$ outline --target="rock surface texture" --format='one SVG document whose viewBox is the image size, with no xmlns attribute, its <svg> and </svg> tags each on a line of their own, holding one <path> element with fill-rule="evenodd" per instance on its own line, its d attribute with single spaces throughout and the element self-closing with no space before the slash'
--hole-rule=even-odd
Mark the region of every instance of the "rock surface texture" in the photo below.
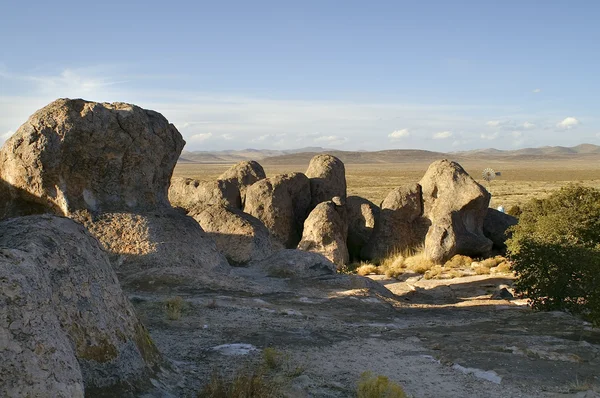
<svg viewBox="0 0 600 398">
<path fill-rule="evenodd" d="M 302 239 L 298 245 L 298 249 L 318 253 L 327 258 L 339 267 L 349 264 L 349 255 L 346 242 L 348 233 L 347 215 L 344 207 L 336 205 L 333 201 L 320 202 L 313 210 L 305 221 Z"/>
<path fill-rule="evenodd" d="M 256 218 L 239 210 L 217 205 L 211 205 L 198 210 L 192 210 L 188 215 L 194 218 L 200 225 L 207 235 L 214 240 L 218 249 L 227 259 L 231 265 L 242 265 L 268 257 L 278 250 L 283 249 L 281 244 L 272 239 L 268 229 Z"/>
<path fill-rule="evenodd" d="M 249 186 L 262 179 L 266 178 L 266 175 L 262 166 L 257 161 L 242 161 L 233 166 L 222 174 L 218 179 L 231 182 L 238 187 L 241 197 L 242 209 L 245 202 L 246 191 Z"/>
<path fill-rule="evenodd" d="M 273 276 L 282 277 L 309 278 L 325 275 L 335 275 L 337 266 L 321 254 L 292 249 L 287 249 L 279 251 L 271 256 L 261 261 L 254 263 L 254 265 L 264 269 Z"/>
<path fill-rule="evenodd" d="M 221 205 L 238 209 L 242 209 L 240 192 L 236 183 L 224 180 L 208 181 L 202 181 L 186 178 L 173 178 L 169 190 L 169 199 L 172 205 L 182 207 L 188 211 L 202 206 L 217 205 Z"/>
<path fill-rule="evenodd" d="M 303 173 L 290 173 L 267 178 L 258 181 L 249 187 L 246 194 L 245 212 L 255 217 L 261 221 L 275 238 L 287 248 L 295 248 L 301 239 L 304 222 L 308 214 L 311 198 L 309 179 Z"/>
<path fill-rule="evenodd" d="M 483 256 L 489 253 L 492 247 L 492 242 L 483 235 L 483 224 L 487 211 L 491 195 L 483 187 L 470 177 L 458 163 L 446 160 L 440 160 L 431 164 L 420 182 L 422 189 L 424 216 L 432 222 L 425 239 L 425 255 L 431 260 L 439 263 L 444 262 L 456 254 L 460 254 L 472 256 Z"/>
<path fill-rule="evenodd" d="M 44 396 L 63 397 L 80 397 L 91 392 L 129 392 L 149 382 L 149 377 L 160 360 L 159 354 L 123 292 L 105 253 L 94 238 L 80 225 L 69 219 L 48 215 L 15 218 L 0 223 L 0 338 L 1 344 L 0 379 L 0 395 L 14 397 Z"/>
<path fill-rule="evenodd" d="M 346 188 L 345 167 L 342 161 L 333 155 L 321 154 L 312 158 L 305 174 L 310 179 L 311 199 L 311 209 L 315 207 L 321 202 L 328 201 L 337 196 L 341 198 L 342 203 L 345 203 L 346 197 Z"/>
<path fill-rule="evenodd" d="M 99 103 L 82 100 L 59 99 L 33 114 L 4 145 L 0 153 L 0 177 L 10 185 L 11 197 L 20 201 L 32 203 L 32 208 L 41 207 L 62 215 L 69 215 L 75 211 L 84 209 L 92 212 L 113 211 L 137 211 L 169 207 L 167 192 L 173 169 L 185 142 L 176 128 L 159 113 L 123 103 Z"/>
<path fill-rule="evenodd" d="M 372 234 L 380 214 L 380 210 L 378 206 L 366 199 L 358 196 L 349 196 L 346 201 L 346 207 L 348 223 L 348 234 L 347 245 L 351 259 L 356 260 L 361 258 L 360 253 L 369 240 Z"/>
<path fill-rule="evenodd" d="M 362 258 L 369 259 L 385 258 L 391 253 L 402 253 L 413 249 L 421 245 L 425 237 L 429 223 L 423 216 L 422 192 L 420 184 L 413 184 L 402 187 L 396 188 L 389 193 L 382 203 L 379 217 L 369 241 L 362 251 Z"/>
</svg>

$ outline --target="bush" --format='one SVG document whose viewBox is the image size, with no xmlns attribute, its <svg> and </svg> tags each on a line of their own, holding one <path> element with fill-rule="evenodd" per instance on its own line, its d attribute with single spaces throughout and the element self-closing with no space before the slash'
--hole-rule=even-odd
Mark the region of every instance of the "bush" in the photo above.
<svg viewBox="0 0 600 398">
<path fill-rule="evenodd" d="M 183 305 L 184 304 L 183 300 L 180 296 L 176 296 L 176 297 L 168 299 L 165 304 L 165 309 L 168 319 L 172 320 L 176 320 L 180 319 L 182 313 Z"/>
<path fill-rule="evenodd" d="M 568 186 L 541 200 L 534 199 L 524 207 L 517 226 L 512 227 L 513 235 L 507 242 L 508 254 L 517 277 L 514 288 L 520 295 L 529 298 L 534 309 L 543 310 L 567 310 L 584 315 L 596 324 L 600 324 L 600 190 L 578 186 Z"/>
<path fill-rule="evenodd" d="M 510 207 L 506 213 L 507 214 L 517 218 L 521 215 L 522 211 L 521 207 L 517 205 L 514 205 Z"/>
<path fill-rule="evenodd" d="M 213 373 L 210 382 L 206 384 L 198 395 L 199 398 L 275 398 L 281 395 L 278 386 L 268 379 L 259 371 L 252 371 L 249 369 L 244 369 L 236 374 L 233 379 L 229 380 L 224 378 L 218 373 Z"/>
<path fill-rule="evenodd" d="M 401 386 L 391 381 L 386 377 L 381 375 L 375 376 L 370 372 L 363 372 L 360 378 L 357 389 L 357 398 L 405 398 L 406 396 Z"/>
</svg>

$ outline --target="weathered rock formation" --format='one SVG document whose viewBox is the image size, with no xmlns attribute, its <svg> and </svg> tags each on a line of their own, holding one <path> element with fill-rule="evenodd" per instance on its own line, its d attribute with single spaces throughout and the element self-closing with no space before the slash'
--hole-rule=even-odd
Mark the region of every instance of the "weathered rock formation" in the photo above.
<svg viewBox="0 0 600 398">
<path fill-rule="evenodd" d="M 424 216 L 432 222 L 425 239 L 425 255 L 430 259 L 436 262 L 444 262 L 455 254 L 460 254 L 472 256 L 482 256 L 488 254 L 492 247 L 492 242 L 483 235 L 483 222 L 489 205 L 490 195 L 483 187 L 470 177 L 458 163 L 446 160 L 440 160 L 431 164 L 420 182 L 422 189 Z"/>
<path fill-rule="evenodd" d="M 320 202 L 312 211 L 304 223 L 304 228 L 302 238 L 297 249 L 313 252 L 320 253 L 339 267 L 341 267 L 349 263 L 349 255 L 346 242 L 348 234 L 348 225 L 346 211 L 344 206 L 338 205 L 332 201 Z"/>
<path fill-rule="evenodd" d="M 149 382 L 149 377 L 160 360 L 159 354 L 123 292 L 106 255 L 96 240 L 80 225 L 69 219 L 48 215 L 14 218 L 0 223 L 0 354 L 0 395 L 10 397 L 31 396 L 48 397 L 83 397 L 84 393 L 108 391 L 114 392 L 121 388 L 131 391 Z"/>
<path fill-rule="evenodd" d="M 191 178 L 173 178 L 168 192 L 170 202 L 174 206 L 182 207 L 188 211 L 195 208 L 212 205 L 220 205 L 237 209 L 242 209 L 240 193 L 237 184 L 231 181 L 224 180 L 208 181 L 200 181 L 192 179 Z"/>
<path fill-rule="evenodd" d="M 389 193 L 382 203 L 379 217 L 369 241 L 362 251 L 362 258 L 369 259 L 384 258 L 392 253 L 401 253 L 409 251 L 421 245 L 425 237 L 429 223 L 423 216 L 422 192 L 420 184 L 413 184 L 402 187 L 396 188 Z"/>
<path fill-rule="evenodd" d="M 243 265 L 253 261 L 258 261 L 270 256 L 276 251 L 283 249 L 283 246 L 272 238 L 267 228 L 256 218 L 239 210 L 218 205 L 211 205 L 191 211 L 187 214 L 194 218 L 200 225 L 207 235 L 214 240 L 218 249 L 227 259 L 231 265 Z"/>
<path fill-rule="evenodd" d="M 22 202 L 33 202 L 32 208 L 37 207 L 46 208 L 63 215 L 68 215 L 78 210 L 88 210 L 92 212 L 115 211 L 140 211 L 169 207 L 167 191 L 174 166 L 185 143 L 176 128 L 159 113 L 123 103 L 98 103 L 81 100 L 59 99 L 33 114 L 4 145 L 0 153 L 0 178 L 9 183 L 12 198 Z"/>
<path fill-rule="evenodd" d="M 245 202 L 246 191 L 249 186 L 262 179 L 266 178 L 266 175 L 262 166 L 257 161 L 242 161 L 233 166 L 222 174 L 219 178 L 219 180 L 229 181 L 238 187 L 241 197 L 242 209 Z"/>
<path fill-rule="evenodd" d="M 310 179 L 311 199 L 311 209 L 315 207 L 322 202 L 331 200 L 334 197 L 340 197 L 343 203 L 345 203 L 346 197 L 346 188 L 345 167 L 342 161 L 333 155 L 321 154 L 312 158 L 305 175 Z"/>
<path fill-rule="evenodd" d="M 376 221 L 379 217 L 380 211 L 379 207 L 368 200 L 358 196 L 349 196 L 346 201 L 346 210 L 348 222 L 348 234 L 347 245 L 351 260 L 357 260 L 361 258 L 360 254 L 362 249 L 366 245 L 370 238 L 376 225 Z"/>
<path fill-rule="evenodd" d="M 254 264 L 254 265 L 263 269 L 272 276 L 279 277 L 294 277 L 301 278 L 318 277 L 318 276 L 335 274 L 337 269 L 335 264 L 321 254 L 292 249 L 288 249 L 279 251 L 267 258 Z"/>
<path fill-rule="evenodd" d="M 518 223 L 518 219 L 512 216 L 489 207 L 484 218 L 483 231 L 484 235 L 493 242 L 494 249 L 498 250 L 502 250 L 506 249 L 506 240 L 510 237 L 510 233 L 507 230 Z"/>
<path fill-rule="evenodd" d="M 299 242 L 302 235 L 303 225 L 308 214 L 311 198 L 309 179 L 303 173 L 290 173 L 259 180 L 248 188 L 246 194 L 245 212 L 259 219 L 267 228 L 275 238 L 287 248 L 295 248 Z"/>
</svg>

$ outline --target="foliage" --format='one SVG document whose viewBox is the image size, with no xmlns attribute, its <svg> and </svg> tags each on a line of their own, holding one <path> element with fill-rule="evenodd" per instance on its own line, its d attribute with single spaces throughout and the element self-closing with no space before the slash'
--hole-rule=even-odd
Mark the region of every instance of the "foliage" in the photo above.
<svg viewBox="0 0 600 398">
<path fill-rule="evenodd" d="M 273 348 L 269 347 L 263 350 L 263 360 L 266 367 L 270 369 L 276 369 L 280 367 L 284 359 L 287 359 L 283 353 Z"/>
<path fill-rule="evenodd" d="M 168 299 L 165 304 L 165 309 L 168 319 L 172 320 L 176 320 L 180 319 L 182 313 L 183 305 L 183 300 L 180 296 L 176 296 L 176 297 Z"/>
<path fill-rule="evenodd" d="M 198 397 L 207 398 L 272 398 L 280 396 L 279 389 L 277 385 L 267 378 L 259 371 L 252 371 L 248 369 L 244 369 L 236 374 L 231 380 L 226 379 L 218 373 L 213 373 L 209 383 L 205 385 L 198 395 Z"/>
<path fill-rule="evenodd" d="M 405 398 L 406 396 L 401 386 L 391 381 L 387 377 L 380 375 L 375 376 L 369 371 L 362 373 L 362 374 L 358 383 L 357 390 L 357 398 Z"/>
<path fill-rule="evenodd" d="M 542 310 L 567 310 L 588 316 L 593 322 L 600 324 L 600 191 L 592 188 L 570 185 L 541 200 L 535 199 L 524 207 L 518 225 L 514 226 L 512 238 L 507 241 L 509 257 L 517 277 L 515 288 L 518 293 L 531 299 L 532 308 Z"/>
<path fill-rule="evenodd" d="M 518 205 L 513 205 L 508 209 L 507 214 L 517 218 L 521 215 L 522 211 L 521 207 Z"/>
</svg>

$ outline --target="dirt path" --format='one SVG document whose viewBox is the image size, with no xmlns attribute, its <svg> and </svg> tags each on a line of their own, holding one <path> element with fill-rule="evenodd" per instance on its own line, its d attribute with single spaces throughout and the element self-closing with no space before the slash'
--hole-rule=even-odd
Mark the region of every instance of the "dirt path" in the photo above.
<svg viewBox="0 0 600 398">
<path fill-rule="evenodd" d="M 262 360 L 262 349 L 271 346 L 286 356 L 278 368 L 269 370 L 269 374 L 283 387 L 288 397 L 355 397 L 356 383 L 363 371 L 385 375 L 402 386 L 412 397 L 539 397 L 600 396 L 596 391 L 600 383 L 600 332 L 584 322 L 565 313 L 533 313 L 521 302 L 488 299 L 498 286 L 510 284 L 511 279 L 486 276 L 459 278 L 449 281 L 427 281 L 414 279 L 403 282 L 377 277 L 379 285 L 359 277 L 329 277 L 295 280 L 268 278 L 256 271 L 246 269 L 238 271 L 240 275 L 257 283 L 277 285 L 277 293 L 254 294 L 226 291 L 193 291 L 177 293 L 185 300 L 186 306 L 180 320 L 167 320 L 163 304 L 171 295 L 153 293 L 132 295 L 132 300 L 159 348 L 172 363 L 173 370 L 165 370 L 150 396 L 194 396 L 215 370 L 229 376 L 242 367 L 257 366 Z"/>
</svg>

